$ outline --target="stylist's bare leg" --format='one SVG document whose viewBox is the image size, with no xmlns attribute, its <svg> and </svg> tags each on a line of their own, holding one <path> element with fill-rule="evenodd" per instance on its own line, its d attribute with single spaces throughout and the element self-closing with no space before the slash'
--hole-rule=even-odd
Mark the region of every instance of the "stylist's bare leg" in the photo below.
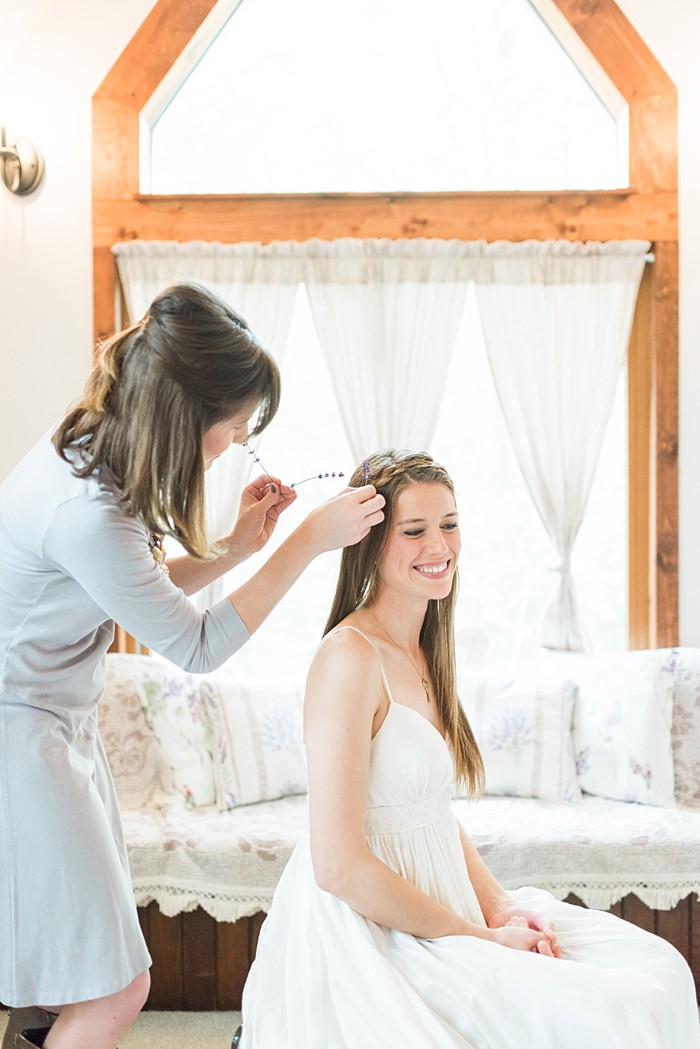
<svg viewBox="0 0 700 1049">
<path fill-rule="evenodd" d="M 150 974 L 146 970 L 124 989 L 110 996 L 64 1006 L 44 1042 L 45 1049 L 116 1049 L 121 1035 L 130 1027 L 145 1003 L 150 987 Z"/>
</svg>

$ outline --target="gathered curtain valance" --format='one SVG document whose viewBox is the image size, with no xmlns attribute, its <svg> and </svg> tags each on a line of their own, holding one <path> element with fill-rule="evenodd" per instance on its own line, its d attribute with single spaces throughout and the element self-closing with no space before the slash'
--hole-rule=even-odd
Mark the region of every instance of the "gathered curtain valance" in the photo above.
<svg viewBox="0 0 700 1049">
<path fill-rule="evenodd" d="M 458 239 L 410 238 L 395 240 L 384 238 L 342 238 L 331 241 L 318 240 L 227 244 L 216 242 L 124 241 L 113 246 L 130 316 L 136 319 L 142 315 L 156 292 L 169 282 L 180 279 L 199 279 L 218 285 L 245 282 L 298 285 L 308 279 L 326 283 L 369 283 L 388 280 L 422 283 L 438 282 L 513 283 L 531 282 L 535 274 L 539 283 L 574 283 L 589 280 L 624 278 L 633 262 L 650 260 L 648 241 L 575 242 L 555 240 L 512 242 L 463 241 Z"/>
<path fill-rule="evenodd" d="M 372 451 L 390 445 L 430 449 L 469 283 L 474 283 L 489 361 L 502 410 L 527 487 L 555 550 L 558 584 L 544 624 L 543 643 L 553 648 L 582 649 L 587 645 L 571 571 L 572 552 L 585 510 L 620 371 L 624 363 L 639 283 L 651 244 L 645 241 L 586 242 L 555 241 L 495 242 L 410 238 L 397 240 L 344 238 L 340 240 L 233 244 L 130 241 L 113 246 L 130 318 L 142 317 L 154 295 L 167 284 L 180 279 L 199 279 L 213 285 L 246 319 L 265 345 L 281 360 L 299 284 L 306 287 L 317 332 L 335 390 L 339 413 L 356 462 Z M 246 477 L 239 466 L 237 477 L 209 477 L 212 536 L 219 536 L 233 516 Z M 220 596 L 223 581 L 202 602 Z"/>
</svg>

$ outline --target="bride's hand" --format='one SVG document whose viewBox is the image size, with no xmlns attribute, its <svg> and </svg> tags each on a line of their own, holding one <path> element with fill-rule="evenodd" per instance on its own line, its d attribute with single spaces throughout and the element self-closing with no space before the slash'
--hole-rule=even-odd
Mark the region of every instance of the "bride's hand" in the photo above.
<svg viewBox="0 0 700 1049">
<path fill-rule="evenodd" d="M 497 908 L 490 913 L 487 920 L 488 926 L 493 929 L 509 926 L 525 927 L 540 934 L 540 938 L 547 943 L 553 956 L 559 958 L 561 957 L 561 950 L 558 943 L 554 924 L 535 911 L 511 905 L 509 901 L 506 905 Z"/>
<path fill-rule="evenodd" d="M 541 931 L 530 929 L 526 923 L 521 924 L 519 918 L 500 928 L 491 930 L 491 938 L 495 942 L 512 949 L 539 953 L 545 956 L 555 957 L 548 941 L 542 935 Z"/>
</svg>

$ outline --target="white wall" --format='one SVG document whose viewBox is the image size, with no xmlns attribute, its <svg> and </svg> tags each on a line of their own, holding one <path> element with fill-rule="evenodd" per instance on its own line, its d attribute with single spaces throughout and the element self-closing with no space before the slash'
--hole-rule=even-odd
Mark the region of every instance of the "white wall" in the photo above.
<svg viewBox="0 0 700 1049">
<path fill-rule="evenodd" d="M 0 187 L 0 480 L 78 393 L 89 369 L 92 344 L 91 205 L 91 96 L 153 4 L 151 0 L 23 0 L 0 5 L 0 119 L 10 134 L 31 138 L 44 154 L 48 173 L 42 189 L 26 199 L 14 197 Z M 618 0 L 619 5 L 679 87 L 681 255 L 680 371 L 681 375 L 681 521 L 680 544 L 682 644 L 700 646 L 700 493 L 700 292 L 700 243 L 693 235 L 700 227 L 700 147 L 700 70 L 694 49 L 700 35 L 700 6 L 693 0 Z"/>
<path fill-rule="evenodd" d="M 41 189 L 26 198 L 15 197 L 0 185 L 0 480 L 80 392 L 90 365 L 92 342 L 91 197 L 91 96 L 154 3 L 148 0 L 23 0 L 0 5 L 0 124 L 5 124 L 10 144 L 16 136 L 29 138 L 44 154 L 47 175 Z"/>
</svg>

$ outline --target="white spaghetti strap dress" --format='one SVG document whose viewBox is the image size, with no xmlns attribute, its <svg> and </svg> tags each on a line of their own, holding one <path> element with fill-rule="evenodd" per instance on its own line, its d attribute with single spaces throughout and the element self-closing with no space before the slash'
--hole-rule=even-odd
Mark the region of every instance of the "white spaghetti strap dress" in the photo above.
<svg viewBox="0 0 700 1049">
<path fill-rule="evenodd" d="M 262 928 L 257 953 L 243 995 L 243 1049 L 402 1049 L 406 1046 L 461 1049 L 700 1049 L 698 1012 L 691 972 L 680 954 L 666 942 L 611 915 L 568 905 L 537 889 L 524 888 L 510 894 L 514 903 L 536 910 L 555 922 L 564 958 L 556 959 L 510 949 L 476 937 L 462 936 L 422 939 L 375 924 L 315 884 L 307 835 L 299 842 L 278 885 L 270 912 Z M 457 823 L 450 806 L 453 761 L 443 737 L 415 710 L 392 700 L 385 720 L 372 741 L 366 830 L 369 847 L 378 858 L 436 900 L 472 922 L 485 925 L 476 895 L 469 881 Z"/>
</svg>

